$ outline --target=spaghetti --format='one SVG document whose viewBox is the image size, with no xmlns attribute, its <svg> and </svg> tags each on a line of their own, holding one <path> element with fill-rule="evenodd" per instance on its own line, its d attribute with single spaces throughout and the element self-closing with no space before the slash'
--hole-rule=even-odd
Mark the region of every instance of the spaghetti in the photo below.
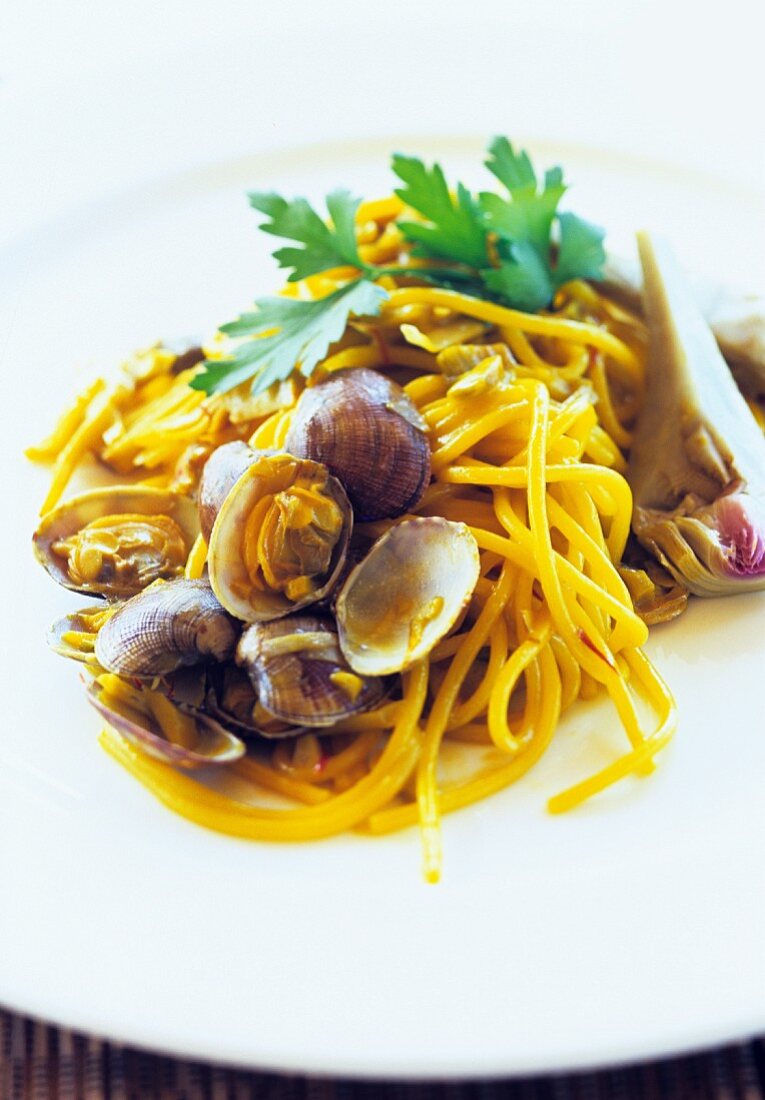
<svg viewBox="0 0 765 1100">
<path fill-rule="evenodd" d="M 631 494 L 623 475 L 632 422 L 642 399 L 645 338 L 642 322 L 581 281 L 563 287 L 549 313 L 530 314 L 417 282 L 418 261 L 411 260 L 411 273 L 383 279 L 389 296 L 377 318 L 352 323 L 324 361 L 317 377 L 353 367 L 372 368 L 400 382 L 427 425 L 434 479 L 411 514 L 359 525 L 360 533 L 373 538 L 414 516 L 438 516 L 467 524 L 480 550 L 480 577 L 463 621 L 422 660 L 401 676 L 392 696 L 373 709 L 296 740 L 257 744 L 246 758 L 228 767 L 238 782 L 231 794 L 213 789 L 134 748 L 108 726 L 101 735 L 104 747 L 167 806 L 200 825 L 245 838 L 288 841 L 315 839 L 351 829 L 380 834 L 420 823 L 426 879 L 435 881 L 441 872 L 439 818 L 515 783 L 540 759 L 554 736 L 561 714 L 578 700 L 607 692 L 625 732 L 626 751 L 612 763 L 549 800 L 550 811 L 565 812 L 625 776 L 646 774 L 672 734 L 676 719 L 673 697 L 640 648 L 648 636 L 619 569 L 630 526 Z M 131 360 L 116 386 L 100 380 L 78 397 L 53 434 L 29 456 L 53 462 L 53 480 L 43 510 L 54 507 L 74 473 L 91 455 L 117 473 L 193 495 L 202 464 L 217 446 L 238 438 L 259 449 L 283 449 L 301 386 L 292 379 L 253 399 L 244 389 L 209 397 L 187 386 L 198 367 L 174 372 L 175 356 L 155 347 Z M 396 227 L 397 199 L 362 205 L 358 218 L 361 254 L 376 261 L 400 255 L 405 245 Z M 471 773 L 449 782 L 438 771 L 445 741 L 460 742 L 476 763 Z M 288 293 L 307 299 L 341 286 L 348 273 L 340 270 L 293 283 Z M 200 535 L 188 554 L 186 577 L 202 576 L 207 548 Z M 295 809 L 252 804 L 262 790 L 298 803 Z M 207 351 L 209 357 L 226 354 L 220 337 Z"/>
</svg>

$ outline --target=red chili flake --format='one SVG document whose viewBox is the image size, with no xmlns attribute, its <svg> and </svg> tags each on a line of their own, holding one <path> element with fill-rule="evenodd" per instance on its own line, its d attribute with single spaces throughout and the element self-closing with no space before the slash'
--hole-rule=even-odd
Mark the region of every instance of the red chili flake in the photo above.
<svg viewBox="0 0 765 1100">
<path fill-rule="evenodd" d="M 323 752 L 322 753 L 315 765 L 313 769 L 315 773 L 319 774 L 323 771 L 330 759 L 329 755 Z"/>
<path fill-rule="evenodd" d="M 577 633 L 578 638 L 594 653 L 602 660 L 613 670 L 616 670 L 616 667 L 609 657 L 600 650 L 583 630 L 579 629 Z"/>
<path fill-rule="evenodd" d="M 132 678 L 131 681 L 133 685 L 138 691 L 142 691 L 144 686 L 141 680 L 137 678 Z"/>
</svg>

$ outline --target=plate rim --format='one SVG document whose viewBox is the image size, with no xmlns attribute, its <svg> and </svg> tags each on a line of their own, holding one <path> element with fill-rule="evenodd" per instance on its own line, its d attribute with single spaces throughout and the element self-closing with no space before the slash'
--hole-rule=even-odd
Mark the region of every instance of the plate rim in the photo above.
<svg viewBox="0 0 765 1100">
<path fill-rule="evenodd" d="M 279 164 L 285 156 L 315 155 L 319 150 L 330 159 L 338 151 L 357 156 L 402 142 L 446 146 L 445 157 L 458 146 L 473 145 L 480 141 L 476 134 L 442 136 L 432 134 L 403 139 L 382 136 L 358 141 L 352 139 L 295 145 L 229 158 L 222 158 L 130 183 L 124 188 L 92 196 L 58 212 L 0 248 L 0 263 L 19 246 L 37 251 L 39 239 L 57 224 L 79 228 L 93 203 L 107 214 L 107 222 L 96 221 L 95 233 L 108 223 L 109 210 L 133 197 L 147 201 L 153 193 L 170 192 L 179 181 L 215 179 L 222 168 L 241 173 L 246 165 L 272 161 Z M 314 1060 L 301 1067 L 267 1055 L 255 1062 L 247 1053 L 221 1049 L 220 1045 L 206 1046 L 202 1037 L 195 1037 L 187 1046 L 169 1033 L 165 1039 L 136 1028 L 119 1028 L 119 1033 L 92 1020 L 87 1012 L 75 1013 L 60 1007 L 40 1012 L 40 999 L 12 992 L 12 1004 L 2 997 L 9 1009 L 50 1021 L 68 1029 L 83 1030 L 112 1042 L 133 1043 L 143 1048 L 179 1057 L 202 1056 L 207 1060 L 256 1070 L 340 1076 L 361 1079 L 389 1076 L 387 1063 L 361 1067 L 351 1060 L 344 1064 L 335 1054 L 324 1063 Z M 534 1059 L 526 1062 L 521 1058 L 475 1071 L 455 1057 L 453 1065 L 440 1066 L 438 1070 L 410 1065 L 393 1075 L 407 1079 L 477 1079 L 489 1075 L 518 1076 L 544 1072 L 562 1072 L 630 1063 L 722 1043 L 754 1033 L 765 1025 L 765 1005 L 758 1023 L 747 1017 L 725 1030 L 710 1025 L 708 1030 L 682 1026 L 668 1043 L 645 1039 L 642 1043 L 606 1044 L 600 1054 L 588 1052 L 551 1066 Z M 626 154 L 576 142 L 569 143 L 538 138 L 527 140 L 530 145 L 555 147 L 564 156 L 567 149 L 580 155 L 600 157 L 611 162 L 629 163 L 632 171 L 667 166 L 667 162 L 638 154 Z M 670 165 L 673 173 L 692 180 L 704 179 L 709 186 L 721 186 L 751 198 L 756 197 L 755 189 L 688 166 Z"/>
</svg>

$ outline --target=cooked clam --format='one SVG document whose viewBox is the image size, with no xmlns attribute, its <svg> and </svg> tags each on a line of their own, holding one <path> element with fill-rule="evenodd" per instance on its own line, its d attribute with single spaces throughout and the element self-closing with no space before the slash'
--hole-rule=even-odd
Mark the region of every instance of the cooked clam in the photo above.
<svg viewBox="0 0 765 1100">
<path fill-rule="evenodd" d="M 204 706 L 205 711 L 231 731 L 245 737 L 264 737 L 270 739 L 296 737 L 308 732 L 304 726 L 294 726 L 277 718 L 263 707 L 258 699 L 251 681 L 246 671 L 232 662 L 223 665 L 210 667 L 208 689 Z"/>
<path fill-rule="evenodd" d="M 261 706 L 275 717 L 292 726 L 329 727 L 341 719 L 372 707 L 382 698 L 385 688 L 382 680 L 356 674 L 348 666 L 339 648 L 336 630 L 332 621 L 303 613 L 267 623 L 254 623 L 243 634 L 237 649 L 237 660 L 247 671 Z M 286 736 L 267 732 L 263 728 L 265 736 Z"/>
<path fill-rule="evenodd" d="M 234 441 L 218 447 L 207 460 L 203 468 L 198 495 L 198 509 L 201 531 L 205 541 L 209 543 L 214 522 L 224 500 L 239 478 L 257 458 L 257 453 L 242 441 Z"/>
<path fill-rule="evenodd" d="M 221 604 L 237 618 L 251 622 L 272 620 L 323 598 L 333 588 L 342 567 L 353 523 L 351 506 L 341 484 L 319 463 L 285 454 L 260 454 L 237 481 L 223 502 L 212 529 L 208 555 L 209 580 Z"/>
<path fill-rule="evenodd" d="M 206 680 L 204 703 L 205 710 L 228 727 L 244 734 L 252 734 L 257 732 L 254 722 L 254 712 L 257 702 L 257 697 L 246 673 L 231 660 L 224 663 L 210 666 Z"/>
<path fill-rule="evenodd" d="M 99 603 L 68 614 L 55 621 L 48 630 L 47 641 L 50 648 L 59 655 L 91 665 L 98 665 L 94 650 L 97 633 L 118 606 Z"/>
<path fill-rule="evenodd" d="M 187 556 L 199 529 L 195 506 L 188 498 L 162 489 L 128 486 L 91 489 L 71 498 L 43 516 L 33 540 L 35 554 L 43 566 L 58 583 L 76 591 L 109 598 L 124 598 L 134 595 L 159 578 L 166 579 L 182 575 Z"/>
<path fill-rule="evenodd" d="M 426 655 L 453 627 L 470 599 L 479 576 L 479 551 L 474 537 L 465 525 L 437 517 L 426 517 L 405 521 L 392 528 L 377 540 L 365 558 L 349 574 L 337 596 L 336 611 L 340 647 L 352 669 L 361 675 L 383 675 L 402 671 Z"/>
<path fill-rule="evenodd" d="M 430 480 L 430 451 L 425 424 L 415 406 L 399 386 L 374 370 L 359 368 L 336 372 L 320 383 L 304 391 L 298 402 L 285 443 L 289 453 L 321 462 L 343 483 L 359 521 L 395 517 L 413 508 L 421 498 Z"/>
<path fill-rule="evenodd" d="M 96 678 L 87 687 L 88 700 L 108 724 L 126 739 L 149 755 L 167 763 L 186 768 L 192 768 L 215 764 L 229 764 L 244 755 L 245 744 L 214 719 L 195 710 L 191 713 L 170 701 L 165 694 L 125 683 L 117 676 L 107 673 Z"/>
<path fill-rule="evenodd" d="M 233 655 L 239 635 L 239 626 L 221 606 L 206 581 L 181 579 L 168 582 L 160 582 L 129 600 L 115 612 L 99 631 L 95 645 L 96 658 L 101 666 L 118 675 L 133 678 L 150 678 L 166 675 L 182 667 L 210 661 L 225 661 Z"/>
</svg>

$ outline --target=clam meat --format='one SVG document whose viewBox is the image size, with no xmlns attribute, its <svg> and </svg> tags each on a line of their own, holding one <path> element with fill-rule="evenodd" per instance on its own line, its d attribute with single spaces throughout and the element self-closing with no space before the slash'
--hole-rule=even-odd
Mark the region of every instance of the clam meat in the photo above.
<svg viewBox="0 0 765 1100">
<path fill-rule="evenodd" d="M 331 591 L 342 569 L 353 522 L 352 509 L 342 485 L 319 463 L 285 454 L 260 454 L 237 480 L 220 507 L 211 532 L 208 556 L 209 581 L 221 604 L 235 617 L 250 622 L 271 620 L 319 600 Z"/>
<path fill-rule="evenodd" d="M 162 489 L 128 486 L 91 489 L 72 497 L 43 516 L 33 538 L 34 554 L 46 570 L 60 584 L 75 591 L 112 599 L 128 598 L 158 579 L 168 579 L 182 575 L 187 557 L 199 529 L 195 506 L 187 497 Z"/>
<path fill-rule="evenodd" d="M 50 648 L 59 655 L 90 665 L 98 665 L 94 652 L 96 638 L 100 629 L 117 608 L 118 605 L 100 603 L 69 613 L 55 621 L 48 630 L 47 641 Z"/>
</svg>

